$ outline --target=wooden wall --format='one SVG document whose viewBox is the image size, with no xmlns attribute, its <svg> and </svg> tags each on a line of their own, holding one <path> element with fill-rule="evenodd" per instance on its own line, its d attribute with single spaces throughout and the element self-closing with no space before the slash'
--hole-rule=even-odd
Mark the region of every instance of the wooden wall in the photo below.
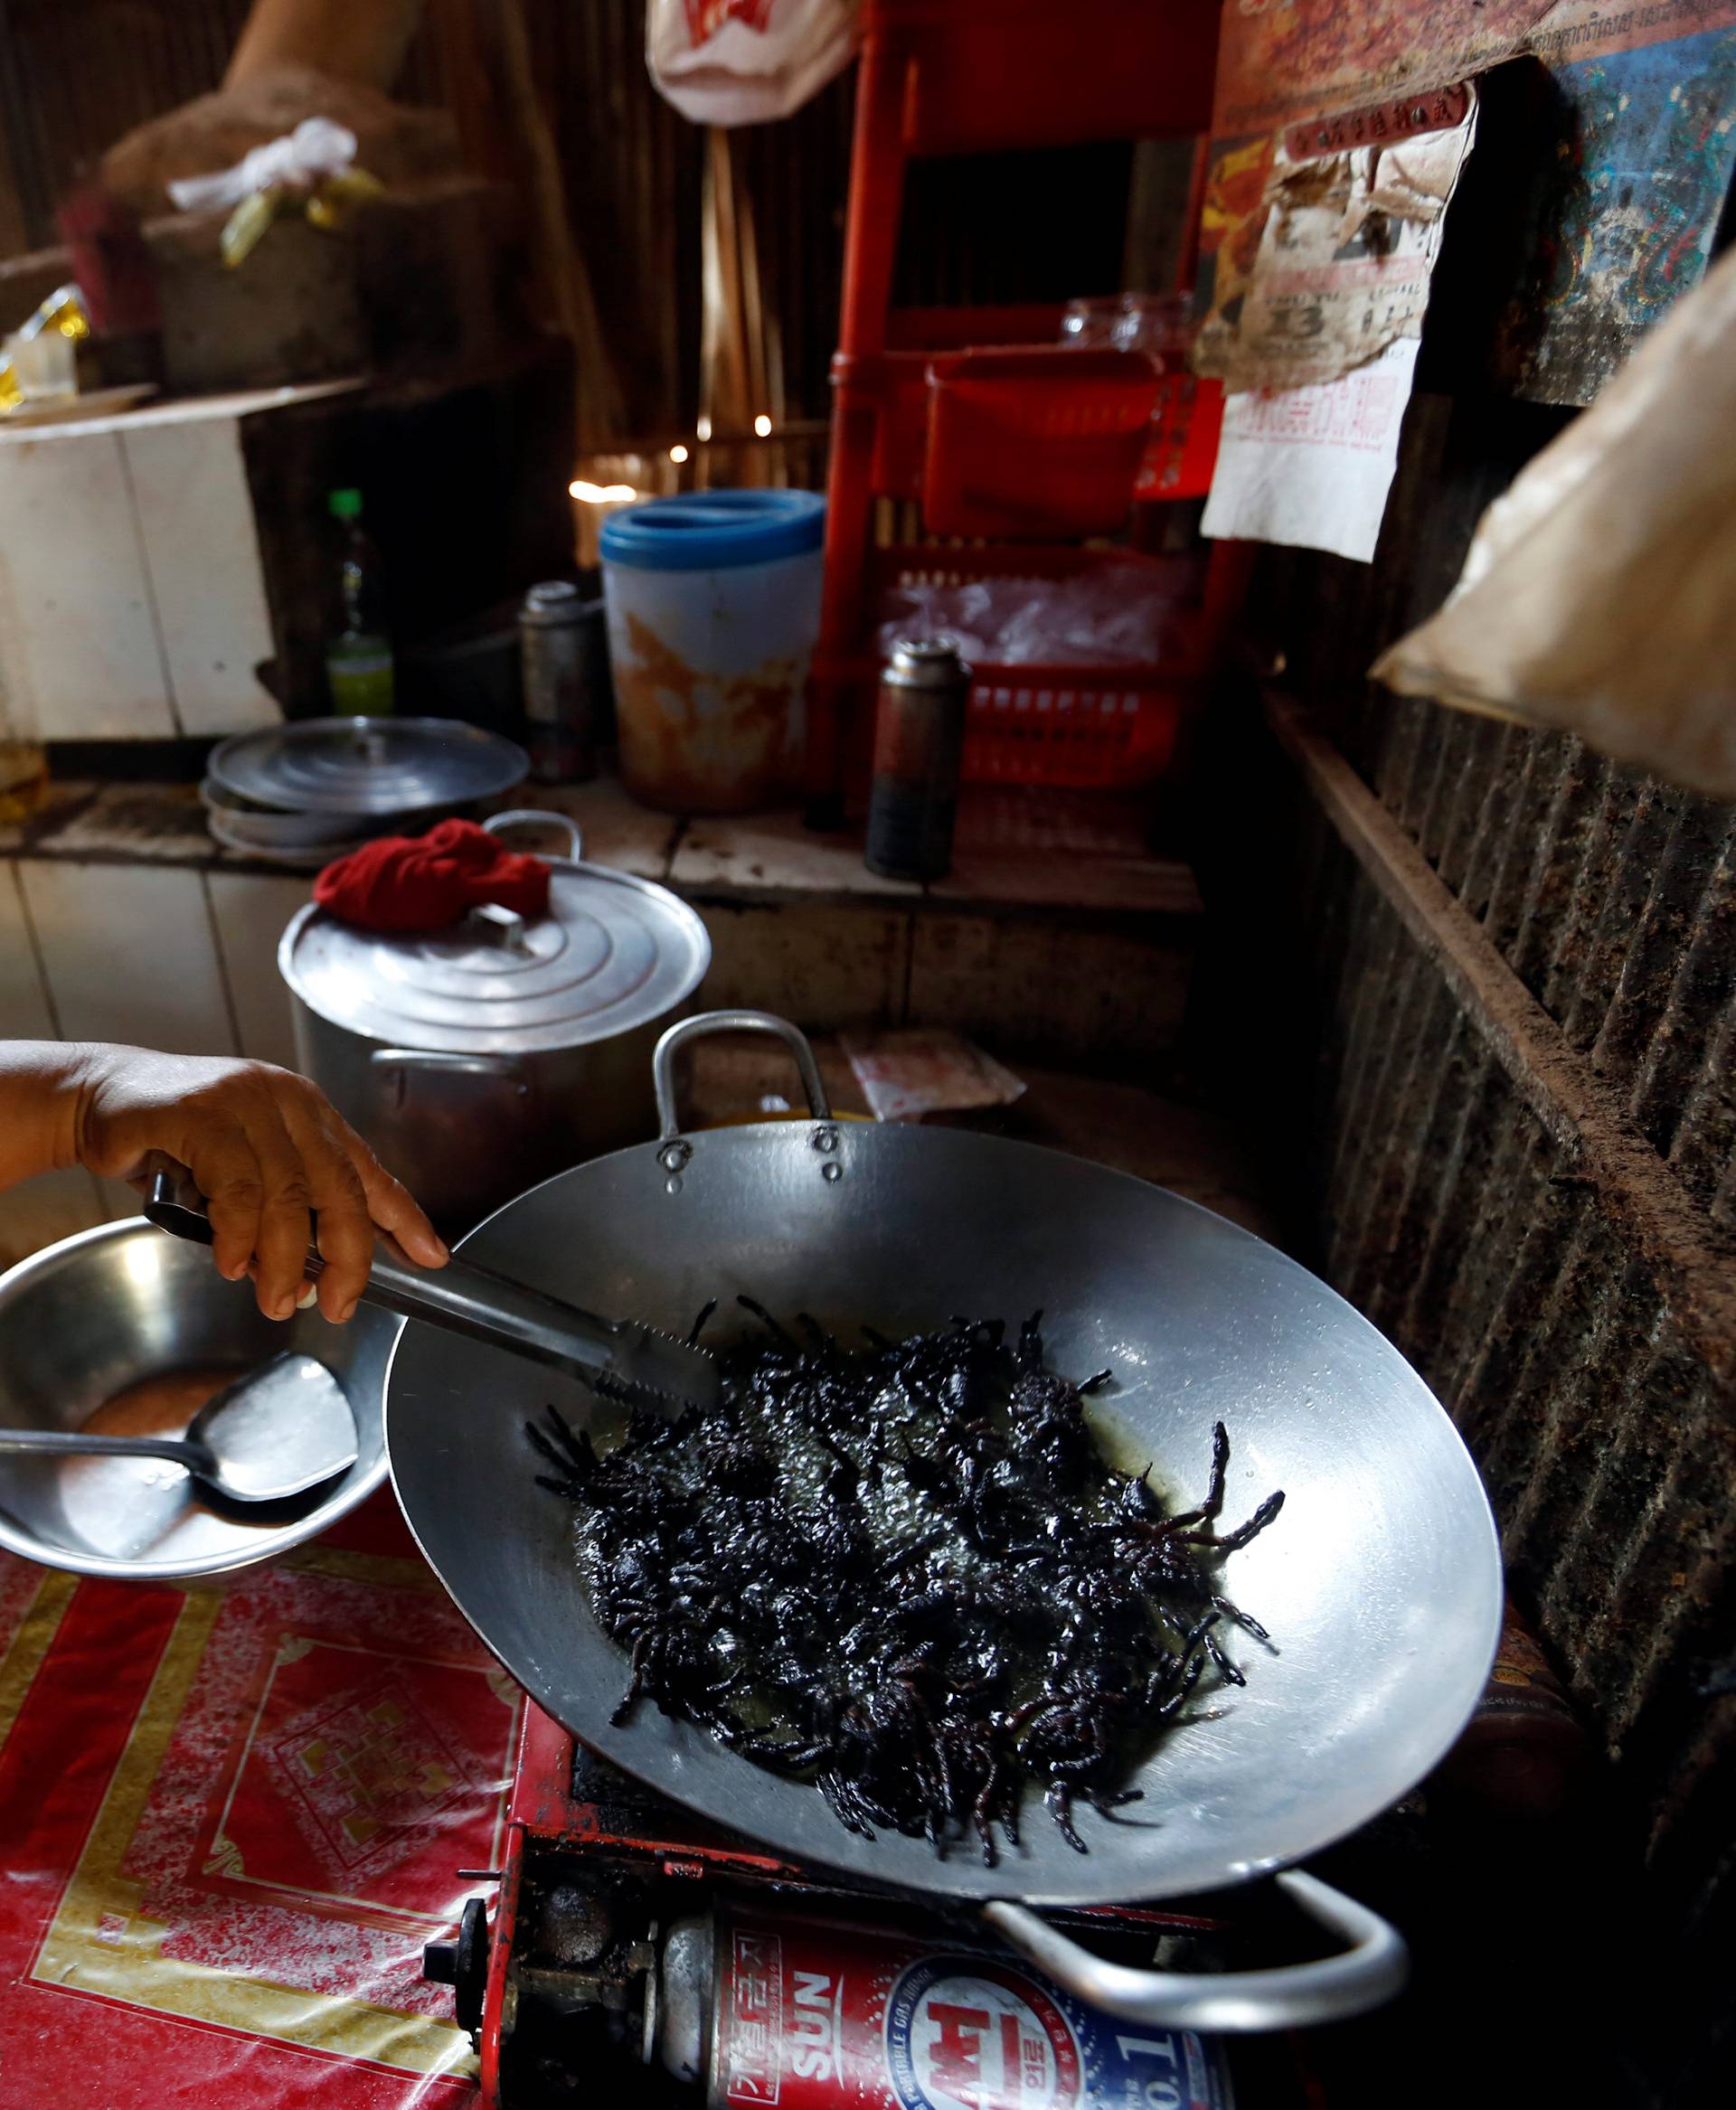
<svg viewBox="0 0 1736 2110">
<path fill-rule="evenodd" d="M 560 156 L 571 222 L 591 274 L 633 434 L 691 427 L 699 403 L 701 174 L 705 138 L 656 93 L 644 65 L 644 0 L 520 0 Z M 53 243 L 55 202 L 125 129 L 216 87 L 250 0 L 0 0 L 0 255 Z M 1053 299 L 1119 288 L 1131 147 L 1099 146 L 934 165 L 916 171 L 910 199 L 902 297 L 915 303 Z M 790 119 L 734 135 L 760 235 L 764 297 L 782 343 L 788 417 L 828 415 L 827 366 L 835 340 L 854 80 L 848 71 Z M 455 106 L 458 98 L 440 25 L 448 10 L 432 0 L 396 91 L 406 102 Z"/>
</svg>

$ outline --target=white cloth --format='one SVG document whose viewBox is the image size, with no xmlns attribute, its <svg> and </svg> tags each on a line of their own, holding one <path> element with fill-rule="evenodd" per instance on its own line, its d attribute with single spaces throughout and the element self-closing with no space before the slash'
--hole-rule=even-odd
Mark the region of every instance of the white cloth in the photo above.
<svg viewBox="0 0 1736 2110">
<path fill-rule="evenodd" d="M 280 185 L 310 190 L 316 183 L 347 174 L 354 162 L 358 142 L 353 131 L 324 118 L 305 118 L 293 132 L 250 150 L 240 164 L 221 173 L 171 181 L 166 187 L 172 202 L 179 211 L 213 210 L 234 206 L 249 196 Z"/>
</svg>

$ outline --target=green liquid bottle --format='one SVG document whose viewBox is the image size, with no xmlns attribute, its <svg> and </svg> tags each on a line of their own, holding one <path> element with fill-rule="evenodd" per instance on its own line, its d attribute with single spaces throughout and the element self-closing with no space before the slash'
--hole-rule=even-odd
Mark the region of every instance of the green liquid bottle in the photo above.
<svg viewBox="0 0 1736 2110">
<path fill-rule="evenodd" d="M 344 628 L 327 643 L 326 664 L 333 710 L 340 715 L 381 716 L 393 710 L 393 658 L 382 613 L 382 566 L 378 550 L 361 526 L 362 494 L 350 487 L 331 492 L 328 502 L 330 513 L 344 529 L 340 581 L 344 615 Z"/>
</svg>

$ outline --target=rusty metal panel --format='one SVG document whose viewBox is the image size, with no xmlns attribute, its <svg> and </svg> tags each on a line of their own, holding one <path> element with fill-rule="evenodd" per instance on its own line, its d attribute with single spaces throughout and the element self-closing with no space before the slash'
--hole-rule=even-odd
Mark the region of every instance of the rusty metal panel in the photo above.
<svg viewBox="0 0 1736 2110">
<path fill-rule="evenodd" d="M 1736 1703 L 1701 1697 L 1707 1676 L 1729 1678 L 1736 1614 L 1736 1400 L 1680 1335 L 1651 1268 L 1600 1210 L 1583 1171 L 1551 1136 L 1322 809 L 1299 799 L 1292 864 L 1307 965 L 1317 1253 L 1333 1282 L 1379 1323 L 1432 1383 L 1479 1461 L 1498 1513 L 1512 1588 L 1534 1616 L 1630 1795 L 1659 1924 L 1689 1945 L 1736 1926 Z M 1604 1061 L 1632 1116 L 1703 1205 L 1730 1211 L 1736 1122 L 1736 831 L 1731 816 L 1601 763 L 1565 740 L 1500 728 L 1406 724 L 1401 704 L 1370 749 L 1388 808 L 1405 812 L 1446 882 L 1469 905 L 1481 872 L 1485 930 L 1586 1057 Z M 1696 2057 L 1690 2036 L 1669 2048 L 1669 2059 Z"/>
<path fill-rule="evenodd" d="M 1729 1058 L 1736 1028 L 1736 825 L 1728 808 L 1696 799 L 1590 754 L 1573 740 L 1458 718 L 1426 703 L 1398 703 L 1373 781 L 1457 898 L 1480 919 L 1503 957 L 1599 1072 L 1621 1088 L 1633 1118 L 1700 1201 L 1712 1208 L 1736 1164 L 1736 1103 Z"/>
</svg>

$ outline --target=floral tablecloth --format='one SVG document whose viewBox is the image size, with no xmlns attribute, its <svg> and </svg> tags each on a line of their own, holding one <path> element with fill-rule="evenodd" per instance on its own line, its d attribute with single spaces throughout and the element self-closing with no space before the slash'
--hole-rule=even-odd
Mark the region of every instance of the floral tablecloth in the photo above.
<svg viewBox="0 0 1736 2110">
<path fill-rule="evenodd" d="M 402 2110 L 464 2105 L 473 2096 L 475 2061 L 450 2017 L 449 1993 L 420 1980 L 422 1945 L 451 1928 L 472 1884 L 456 1871 L 496 1867 L 520 1698 L 426 1569 L 385 1495 L 282 1565 L 213 1587 L 130 1586 L 61 1575 L 0 1554 L 0 2110 Z"/>
</svg>

